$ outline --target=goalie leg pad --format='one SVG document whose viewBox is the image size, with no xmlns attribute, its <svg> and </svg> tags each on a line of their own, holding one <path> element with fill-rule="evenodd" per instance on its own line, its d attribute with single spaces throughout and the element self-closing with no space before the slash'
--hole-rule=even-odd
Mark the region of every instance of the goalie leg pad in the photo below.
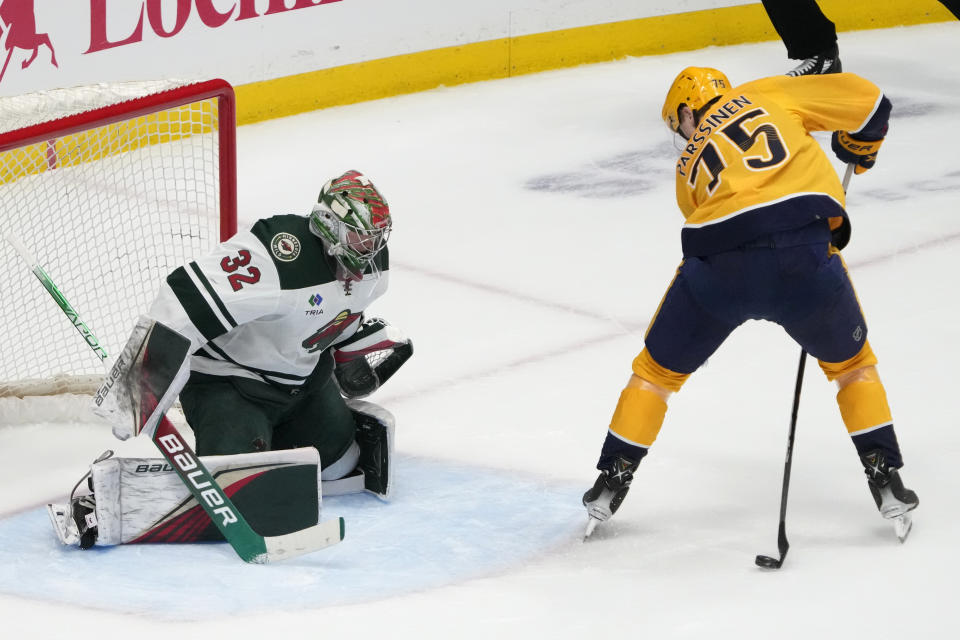
<svg viewBox="0 0 960 640">
<path fill-rule="evenodd" d="M 359 454 L 354 469 L 342 477 L 337 478 L 335 473 L 329 473 L 332 467 L 342 468 L 339 462 L 326 469 L 323 474 L 322 491 L 324 496 L 332 496 L 366 492 L 371 493 L 384 501 L 388 500 L 392 489 L 392 464 L 394 433 L 394 418 L 388 411 L 372 403 L 356 400 L 347 400 L 356 425 L 356 452 Z"/>
<path fill-rule="evenodd" d="M 222 536 L 166 460 L 157 458 L 113 458 L 93 463 L 89 480 L 94 493 L 78 498 L 93 508 L 88 518 L 96 525 L 96 546 L 149 542 L 190 542 L 222 540 Z M 319 455 L 313 447 L 298 449 L 200 458 L 222 488 L 233 499 L 248 521 L 262 535 L 281 535 L 319 523 L 321 507 Z M 66 506 L 50 505 L 48 510 L 61 543 L 83 546 L 82 535 Z"/>
<path fill-rule="evenodd" d="M 348 400 L 347 403 L 353 413 L 357 427 L 356 437 L 360 450 L 360 456 L 357 468 L 363 472 L 365 490 L 384 500 L 388 499 L 392 488 L 394 436 L 395 422 L 389 411 L 373 403 L 356 400 Z"/>
</svg>

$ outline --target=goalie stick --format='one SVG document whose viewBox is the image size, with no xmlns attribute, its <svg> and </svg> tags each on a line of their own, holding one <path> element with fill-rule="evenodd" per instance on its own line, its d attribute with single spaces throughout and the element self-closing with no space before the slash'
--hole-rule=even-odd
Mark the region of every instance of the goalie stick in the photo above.
<svg viewBox="0 0 960 640">
<path fill-rule="evenodd" d="M 29 249 L 15 236 L 8 233 L 5 237 L 9 244 L 13 247 L 74 326 L 94 352 L 104 361 L 107 357 L 107 353 L 94 335 L 56 286 Z"/>
<path fill-rule="evenodd" d="M 261 536 L 252 528 L 168 418 L 163 416 L 152 436 L 153 443 L 172 466 L 184 484 L 236 552 L 245 562 L 262 564 L 295 557 L 325 548 L 341 541 L 346 530 L 343 517 L 335 518 L 301 530 L 278 536 Z M 106 362 L 107 353 L 50 277 L 39 264 L 35 257 L 18 238 L 9 233 L 6 238 L 100 359 Z"/>
</svg>

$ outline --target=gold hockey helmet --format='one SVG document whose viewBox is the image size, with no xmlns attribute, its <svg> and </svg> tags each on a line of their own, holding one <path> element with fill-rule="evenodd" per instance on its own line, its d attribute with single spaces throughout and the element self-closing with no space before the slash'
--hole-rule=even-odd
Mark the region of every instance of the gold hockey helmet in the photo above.
<svg viewBox="0 0 960 640">
<path fill-rule="evenodd" d="M 662 119 L 672 131 L 677 132 L 679 125 L 679 110 L 682 105 L 687 105 L 694 112 L 715 97 L 723 94 L 731 88 L 730 82 L 724 73 L 716 69 L 704 67 L 688 67 L 679 73 L 672 83 L 665 100 L 662 110 Z"/>
</svg>

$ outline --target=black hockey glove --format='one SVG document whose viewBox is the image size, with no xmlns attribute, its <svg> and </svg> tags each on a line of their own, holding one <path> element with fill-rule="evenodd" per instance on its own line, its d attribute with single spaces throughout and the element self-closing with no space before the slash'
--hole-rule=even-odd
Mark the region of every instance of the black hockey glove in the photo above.
<svg viewBox="0 0 960 640">
<path fill-rule="evenodd" d="M 873 167 L 880 147 L 883 141 L 883 137 L 877 140 L 862 140 L 845 131 L 834 131 L 832 135 L 831 146 L 836 156 L 845 163 L 852 163 L 856 165 L 855 174 L 861 174 Z"/>
<path fill-rule="evenodd" d="M 412 342 L 397 328 L 389 325 L 381 319 L 375 318 L 363 323 L 354 335 L 334 347 L 335 368 L 334 373 L 342 394 L 348 398 L 360 398 L 370 395 L 391 377 L 413 354 Z"/>
</svg>

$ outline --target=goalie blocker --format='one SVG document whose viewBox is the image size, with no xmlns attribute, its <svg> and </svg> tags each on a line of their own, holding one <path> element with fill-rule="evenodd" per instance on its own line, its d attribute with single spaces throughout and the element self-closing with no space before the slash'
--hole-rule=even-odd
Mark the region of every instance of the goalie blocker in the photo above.
<svg viewBox="0 0 960 640">
<path fill-rule="evenodd" d="M 109 371 L 103 383 L 95 394 L 93 412 L 111 423 L 114 435 L 122 441 L 144 432 L 152 436 L 161 418 L 172 405 L 189 377 L 189 361 L 190 341 L 179 333 L 148 317 L 140 316 L 126 344 Z"/>
</svg>

